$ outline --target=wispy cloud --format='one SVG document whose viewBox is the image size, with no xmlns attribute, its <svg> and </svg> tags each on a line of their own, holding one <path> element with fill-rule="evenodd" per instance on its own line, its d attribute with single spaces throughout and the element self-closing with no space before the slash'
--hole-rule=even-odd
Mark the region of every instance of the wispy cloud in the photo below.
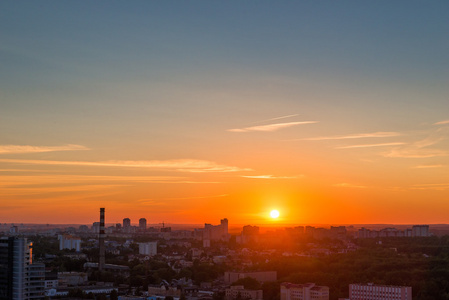
<svg viewBox="0 0 449 300">
<path fill-rule="evenodd" d="M 418 184 L 411 187 L 412 189 L 425 190 L 445 190 L 449 189 L 449 183 L 432 183 L 428 184 Z"/>
<path fill-rule="evenodd" d="M 317 141 L 322 140 L 334 140 L 349 139 L 370 138 L 378 138 L 389 137 L 400 136 L 401 134 L 397 132 L 375 132 L 373 133 L 368 133 L 354 134 L 346 135 L 328 136 L 322 137 L 308 138 L 302 139 L 305 140 Z"/>
<path fill-rule="evenodd" d="M 436 130 L 426 132 L 427 136 L 423 138 L 412 143 L 407 144 L 401 147 L 397 147 L 388 152 L 382 154 L 386 157 L 411 158 L 424 158 L 445 156 L 449 156 L 449 151 L 445 150 L 447 147 L 442 148 L 444 149 L 428 148 L 440 143 L 448 138 L 449 134 L 449 128 L 445 127 L 441 127 Z"/>
<path fill-rule="evenodd" d="M 416 166 L 411 167 L 413 168 L 421 169 L 430 168 L 440 168 L 444 166 L 442 165 L 420 165 Z"/>
<path fill-rule="evenodd" d="M 291 114 L 293 115 L 289 115 L 278 117 L 267 119 L 255 122 L 253 123 L 261 123 L 271 121 L 283 119 L 295 117 L 300 115 L 298 114 Z"/>
<path fill-rule="evenodd" d="M 353 188 L 367 188 L 367 186 L 356 185 L 348 183 L 340 183 L 332 185 L 336 187 Z"/>
<path fill-rule="evenodd" d="M 131 182 L 135 183 L 156 182 L 185 182 L 187 178 L 186 177 L 172 176 L 97 176 L 75 175 L 50 175 L 28 176 L 0 176 L 0 186 L 33 185 L 38 185 L 65 184 L 95 183 L 104 182 Z"/>
<path fill-rule="evenodd" d="M 265 175 L 255 175 L 251 176 L 250 175 L 246 176 L 240 176 L 245 178 L 260 179 L 296 179 L 304 177 L 304 175 L 288 176 L 283 176 Z"/>
<path fill-rule="evenodd" d="M 185 172 L 229 172 L 252 171 L 251 169 L 232 166 L 223 165 L 208 161 L 188 159 L 170 160 L 158 161 L 160 160 L 146 161 L 102 161 L 98 162 L 78 161 L 60 161 L 38 160 L 5 159 L 0 159 L 0 162 L 22 164 L 45 165 L 61 165 L 82 166 L 105 167 L 120 167 L 143 168 L 168 169 Z"/>
<path fill-rule="evenodd" d="M 218 198 L 230 196 L 227 194 L 219 194 L 221 195 L 202 196 L 183 197 L 175 197 L 167 198 L 149 199 L 141 199 L 137 201 L 142 203 L 146 202 L 151 201 L 172 200 L 186 200 L 197 199 L 201 199 Z"/>
<path fill-rule="evenodd" d="M 227 131 L 234 132 L 249 132 L 254 131 L 271 132 L 276 131 L 280 129 L 286 128 L 299 125 L 318 123 L 318 121 L 301 121 L 297 122 L 279 123 L 265 125 L 255 126 L 243 128 L 234 129 L 230 129 Z"/>
<path fill-rule="evenodd" d="M 72 151 L 87 150 L 91 150 L 84 146 L 80 145 L 68 144 L 69 145 L 57 146 L 41 146 L 19 145 L 0 145 L 0 154 L 8 154 L 12 153 L 16 154 L 25 153 L 37 153 L 44 152 L 67 151 Z"/>
<path fill-rule="evenodd" d="M 334 149 L 342 149 L 359 148 L 376 147 L 394 146 L 401 145 L 405 144 L 406 143 L 399 142 L 395 142 L 393 143 L 386 143 L 372 144 L 368 144 L 354 145 L 337 147 Z"/>
<path fill-rule="evenodd" d="M 416 148 L 410 147 L 412 148 L 397 148 L 383 154 L 385 157 L 398 158 L 426 158 L 435 157 L 448 156 L 449 152 L 444 150 L 436 149 L 430 149 Z"/>
<path fill-rule="evenodd" d="M 0 189 L 0 195 L 4 196 L 21 195 L 34 195 L 56 193 L 66 193 L 68 192 L 73 193 L 77 192 L 77 193 L 97 191 L 119 187 L 124 187 L 128 185 L 114 185 L 110 184 L 108 185 L 81 185 L 73 186 L 41 187 L 26 187 L 6 188 Z"/>
<path fill-rule="evenodd" d="M 444 125 L 449 124 L 449 120 L 445 120 L 443 121 L 437 122 L 432 125 Z"/>
</svg>

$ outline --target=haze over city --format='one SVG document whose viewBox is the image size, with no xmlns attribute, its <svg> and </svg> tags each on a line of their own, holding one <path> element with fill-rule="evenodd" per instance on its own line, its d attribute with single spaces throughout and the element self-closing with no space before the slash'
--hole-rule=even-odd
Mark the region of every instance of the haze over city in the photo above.
<svg viewBox="0 0 449 300">
<path fill-rule="evenodd" d="M 98 219 L 98 208 L 107 207 L 107 223 L 120 223 L 125 216 L 136 222 L 143 217 L 150 223 L 214 224 L 224 217 L 232 224 L 282 225 L 287 224 L 367 224 L 371 223 L 422 224 L 448 223 L 449 195 L 449 106 L 448 95 L 449 67 L 449 3 L 445 1 L 355 1 L 271 2 L 267 1 L 181 2 L 167 1 L 97 2 L 5 1 L 0 3 L 0 222 L 91 224 Z M 278 210 L 278 217 L 269 214 Z"/>
</svg>

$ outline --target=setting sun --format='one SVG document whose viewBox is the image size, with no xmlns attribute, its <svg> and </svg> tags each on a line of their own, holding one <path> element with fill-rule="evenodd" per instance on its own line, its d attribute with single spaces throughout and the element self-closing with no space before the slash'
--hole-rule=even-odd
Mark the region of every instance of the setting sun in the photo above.
<svg viewBox="0 0 449 300">
<path fill-rule="evenodd" d="M 270 213 L 271 218 L 272 218 L 274 219 L 279 217 L 279 215 L 280 215 L 278 210 L 272 210 Z"/>
</svg>

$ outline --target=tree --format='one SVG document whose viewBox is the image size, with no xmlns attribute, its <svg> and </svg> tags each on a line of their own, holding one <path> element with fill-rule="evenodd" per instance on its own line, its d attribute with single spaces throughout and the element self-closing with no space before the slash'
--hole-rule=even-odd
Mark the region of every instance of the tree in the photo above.
<svg viewBox="0 0 449 300">
<path fill-rule="evenodd" d="M 113 289 L 110 295 L 110 300 L 118 300 L 118 295 L 117 290 L 114 289 L 114 291 Z"/>
</svg>

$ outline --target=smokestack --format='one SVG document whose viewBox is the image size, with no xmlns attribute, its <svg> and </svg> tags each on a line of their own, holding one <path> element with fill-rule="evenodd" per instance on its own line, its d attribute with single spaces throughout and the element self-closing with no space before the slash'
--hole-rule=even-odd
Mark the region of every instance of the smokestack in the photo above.
<svg viewBox="0 0 449 300">
<path fill-rule="evenodd" d="M 98 268 L 99 266 L 99 271 L 103 271 L 105 263 L 105 250 L 104 246 L 105 230 L 105 208 L 100 208 L 100 222 L 99 241 L 99 261 Z"/>
</svg>

